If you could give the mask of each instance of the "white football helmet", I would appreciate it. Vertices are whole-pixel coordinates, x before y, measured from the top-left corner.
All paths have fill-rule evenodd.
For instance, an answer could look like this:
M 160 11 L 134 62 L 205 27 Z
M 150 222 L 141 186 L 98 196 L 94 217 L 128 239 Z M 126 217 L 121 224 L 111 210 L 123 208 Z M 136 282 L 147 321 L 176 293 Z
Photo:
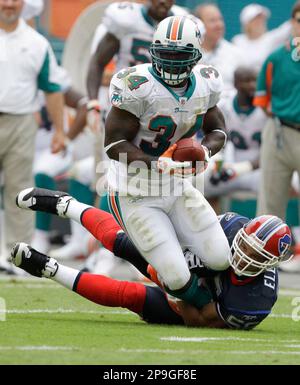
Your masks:
M 193 68 L 202 57 L 201 48 L 201 34 L 197 25 L 192 19 L 186 16 L 173 16 L 165 19 L 159 23 L 153 37 L 153 41 L 150 48 L 150 52 L 152 59 L 152 65 L 155 72 L 163 81 L 169 85 L 174 86 L 179 84 L 190 77 Z

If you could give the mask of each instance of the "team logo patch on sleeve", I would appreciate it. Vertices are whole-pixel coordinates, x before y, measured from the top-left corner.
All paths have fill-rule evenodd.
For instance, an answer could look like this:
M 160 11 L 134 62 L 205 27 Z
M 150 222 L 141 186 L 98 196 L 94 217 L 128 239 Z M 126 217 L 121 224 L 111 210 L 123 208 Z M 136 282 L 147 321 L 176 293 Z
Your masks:
M 123 99 L 121 94 L 119 92 L 115 91 L 115 93 L 114 91 L 111 97 L 111 101 L 112 105 L 117 106 L 118 106 L 122 103 Z
M 290 247 L 291 243 L 291 239 L 290 235 L 287 234 L 283 236 L 285 237 L 280 238 L 278 242 L 278 249 L 280 254 L 282 254 Z

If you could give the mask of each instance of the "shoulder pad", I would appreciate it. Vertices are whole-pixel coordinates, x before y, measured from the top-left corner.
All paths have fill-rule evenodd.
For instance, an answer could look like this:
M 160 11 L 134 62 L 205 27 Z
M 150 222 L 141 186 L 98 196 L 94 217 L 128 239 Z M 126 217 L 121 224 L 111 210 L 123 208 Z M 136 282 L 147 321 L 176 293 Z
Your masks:
M 140 4 L 138 4 L 127 2 L 116 2 L 118 3 L 113 3 L 108 6 L 105 11 L 102 23 L 106 26 L 109 32 L 117 37 L 119 40 L 132 29 L 136 25 L 132 22 L 136 19 L 136 15 L 139 10 Z
M 144 70 L 146 69 L 141 67 L 150 66 L 147 64 L 121 70 L 112 77 L 110 88 L 110 99 L 113 106 L 129 111 L 138 117 L 142 115 L 143 106 L 145 97 L 147 97 L 151 91 L 153 81 L 149 72 Z
M 196 73 L 200 74 L 200 77 L 206 81 L 211 91 L 218 93 L 222 91 L 223 87 L 223 81 L 221 73 L 214 66 L 210 65 L 204 65 L 200 64 L 202 65 L 197 65 L 195 68 Z

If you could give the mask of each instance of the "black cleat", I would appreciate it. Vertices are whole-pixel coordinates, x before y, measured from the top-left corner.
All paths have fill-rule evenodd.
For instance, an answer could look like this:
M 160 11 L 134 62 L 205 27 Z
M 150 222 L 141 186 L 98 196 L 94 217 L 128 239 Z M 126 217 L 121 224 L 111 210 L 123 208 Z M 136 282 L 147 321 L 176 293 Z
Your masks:
M 13 248 L 11 252 L 11 262 L 17 267 L 22 269 L 28 273 L 36 277 L 44 277 L 49 278 L 53 277 L 56 273 L 58 269 L 58 264 L 56 260 L 45 255 L 32 248 L 28 245 L 24 243 L 17 243 Z
M 46 189 L 38 188 L 27 188 L 19 193 L 16 198 L 16 203 L 19 208 L 50 213 L 56 215 L 63 216 L 66 211 L 68 207 L 68 202 L 73 198 L 68 194 L 64 192 L 50 190 Z M 65 205 L 65 211 L 61 210 L 57 211 L 57 205 L 59 200 L 64 197 Z

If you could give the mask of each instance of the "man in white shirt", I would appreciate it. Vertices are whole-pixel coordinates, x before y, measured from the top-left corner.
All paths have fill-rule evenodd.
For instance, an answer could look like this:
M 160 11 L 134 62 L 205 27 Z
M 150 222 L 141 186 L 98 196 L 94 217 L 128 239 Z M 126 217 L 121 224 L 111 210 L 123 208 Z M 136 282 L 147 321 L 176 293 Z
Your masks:
M 247 57 L 244 57 L 238 48 L 231 43 L 224 39 L 225 29 L 225 25 L 222 13 L 216 5 L 209 3 L 200 5 L 196 10 L 195 14 L 204 24 L 206 32 L 203 39 L 202 50 L 203 55 L 201 63 L 206 64 L 210 64 L 217 68 L 221 73 L 224 83 L 224 88 L 222 96 L 225 98 L 232 93 L 234 93 L 234 73 L 236 69 L 244 64 Z
M 247 59 L 248 65 L 259 71 L 263 63 L 269 54 L 282 44 L 288 39 L 291 33 L 291 24 L 288 20 L 277 28 L 270 31 L 267 30 L 267 21 L 271 14 L 269 9 L 258 4 L 253 3 L 244 7 L 240 15 L 240 20 L 242 27 L 244 33 L 235 36 L 232 41 L 243 53 Z
M 39 89 L 45 93 L 47 107 L 55 127 L 51 148 L 54 153 L 61 151 L 64 147 L 65 139 L 63 128 L 63 97 L 58 79 L 57 64 L 52 50 L 47 40 L 24 22 L 20 17 L 24 4 L 24 0 L 0 0 L 0 99 L 0 169 L 4 177 L 4 197 L 5 239 L 6 247 L 8 251 L 14 243 L 21 240 L 31 240 L 34 227 L 34 216 L 20 213 L 15 208 L 14 197 L 18 190 L 32 184 L 32 164 L 34 152 L 34 144 L 37 125 L 34 115 L 38 110 L 37 94 Z

